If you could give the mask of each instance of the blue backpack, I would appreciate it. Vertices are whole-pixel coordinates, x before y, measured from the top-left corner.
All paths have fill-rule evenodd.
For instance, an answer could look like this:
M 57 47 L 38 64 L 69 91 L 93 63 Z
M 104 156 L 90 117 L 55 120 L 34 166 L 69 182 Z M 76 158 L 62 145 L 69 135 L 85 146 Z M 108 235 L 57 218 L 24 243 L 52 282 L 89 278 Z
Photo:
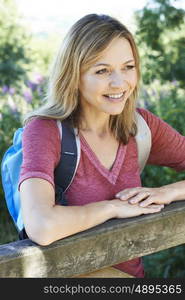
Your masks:
M 24 127 L 16 130 L 13 139 L 13 143 L 7 150 L 4 154 L 1 164 L 1 169 L 2 183 L 6 202 L 8 210 L 18 231 L 20 239 L 27 238 L 24 228 L 20 204 L 20 195 L 18 190 L 18 186 L 20 170 L 22 163 L 22 135 Z M 80 156 L 80 141 L 73 128 L 72 128 L 67 120 L 63 121 L 57 121 L 58 126 L 62 140 L 62 151 L 60 161 L 54 172 L 55 190 L 55 199 L 56 203 L 63 205 L 67 205 L 65 193 L 72 181 L 74 177 L 78 164 Z

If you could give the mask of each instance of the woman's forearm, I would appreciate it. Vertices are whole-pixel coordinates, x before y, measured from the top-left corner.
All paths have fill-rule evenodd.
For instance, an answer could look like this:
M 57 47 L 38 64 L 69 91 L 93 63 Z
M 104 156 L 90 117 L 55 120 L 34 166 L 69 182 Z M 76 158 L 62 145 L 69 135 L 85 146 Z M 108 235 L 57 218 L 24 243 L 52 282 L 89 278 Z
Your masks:
M 143 208 L 137 205 L 133 206 L 127 202 L 121 201 L 117 199 L 112 200 L 107 200 L 94 203 L 87 204 L 82 206 L 62 206 L 56 205 L 54 206 L 43 214 L 42 215 L 42 219 L 44 219 L 44 222 L 42 222 L 42 226 L 37 226 L 37 229 L 34 240 L 41 245 L 47 245 L 55 241 L 88 229 L 105 222 L 106 221 L 113 218 L 125 218 L 132 217 L 144 214 L 160 212 L 164 205 L 155 205 L 145 208 Z M 40 213 L 38 216 L 40 221 L 41 219 Z
M 42 216 L 38 215 L 41 224 L 40 229 L 37 225 L 37 229 L 35 233 L 31 238 L 36 242 L 41 245 L 47 245 L 55 241 L 88 229 L 100 224 L 114 217 L 115 217 L 115 211 L 112 206 L 110 202 L 105 200 L 100 202 L 87 204 L 82 206 L 64 206 L 56 205 L 44 212 Z
M 169 190 L 169 194 L 171 190 L 172 193 L 173 192 L 174 197 L 173 198 L 171 202 L 181 200 L 185 200 L 185 180 L 183 181 L 176 182 L 168 185 L 166 185 L 164 186 L 164 190 L 165 188 Z
M 40 245 L 48 245 L 55 241 L 88 229 L 100 224 L 112 218 L 126 218 L 140 215 L 142 214 L 159 212 L 164 206 L 162 205 L 154 205 L 148 208 L 143 208 L 138 205 L 133 206 L 126 201 L 122 201 L 118 199 L 104 200 L 83 205 L 77 206 L 63 206 L 55 204 L 55 194 L 53 186 L 46 180 L 38 178 L 29 178 L 21 183 L 20 191 L 21 205 L 24 225 L 29 238 Z

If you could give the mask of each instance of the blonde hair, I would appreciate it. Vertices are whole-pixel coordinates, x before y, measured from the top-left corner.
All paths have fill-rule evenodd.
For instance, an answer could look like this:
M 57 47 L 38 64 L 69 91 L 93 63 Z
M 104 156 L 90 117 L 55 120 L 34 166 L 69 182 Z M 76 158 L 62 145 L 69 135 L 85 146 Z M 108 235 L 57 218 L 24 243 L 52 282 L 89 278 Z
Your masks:
M 97 59 L 104 49 L 105 50 L 112 40 L 116 38 L 122 37 L 128 40 L 132 49 L 137 71 L 137 84 L 132 94 L 127 101 L 122 114 L 110 116 L 109 126 L 111 131 L 117 139 L 125 144 L 128 143 L 129 137 L 135 135 L 137 130 L 134 114 L 135 114 L 135 106 L 138 90 L 138 84 L 140 76 L 139 65 L 139 57 L 137 48 L 132 35 L 126 27 L 116 19 L 106 15 L 89 14 L 80 19 L 73 25 L 64 39 L 58 52 L 58 54 L 52 66 L 48 82 L 48 91 L 45 100 L 45 104 L 38 109 L 27 114 L 24 120 L 25 124 L 33 118 L 37 117 L 42 118 L 56 119 L 63 120 L 67 118 L 71 120 L 73 126 L 79 128 L 80 118 L 80 106 L 78 86 L 79 86 L 81 68 L 88 69 Z

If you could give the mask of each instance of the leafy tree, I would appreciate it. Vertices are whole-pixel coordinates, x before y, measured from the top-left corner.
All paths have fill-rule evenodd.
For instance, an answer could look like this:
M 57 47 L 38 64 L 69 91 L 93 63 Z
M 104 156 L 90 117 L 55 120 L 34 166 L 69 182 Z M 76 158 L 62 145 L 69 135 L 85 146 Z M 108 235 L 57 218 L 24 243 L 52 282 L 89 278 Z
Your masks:
M 170 0 L 150 0 L 143 10 L 137 11 L 135 15 L 137 27 L 136 33 L 136 37 L 141 50 L 141 56 L 143 75 L 143 81 L 147 84 L 151 83 L 154 79 L 158 79 L 162 82 L 167 81 L 172 81 L 177 80 L 182 87 L 184 86 L 185 70 L 185 53 L 184 49 L 185 41 L 184 33 L 185 29 L 185 10 L 172 6 L 178 1 Z
M 175 7 L 175 1 L 169 0 L 150 0 L 144 8 L 136 13 L 136 22 L 137 26 L 136 35 L 137 42 L 139 46 L 141 59 L 141 65 L 143 84 L 140 95 L 140 105 L 148 109 L 178 130 L 181 134 L 185 135 L 184 121 L 185 101 L 184 79 L 185 77 L 185 53 L 184 49 L 185 43 L 185 11 Z M 147 277 L 156 278 L 160 277 L 165 278 L 175 278 L 184 276 L 184 253 L 185 245 L 171 248 L 144 257 L 144 261 Z M 179 173 L 167 167 L 150 166 L 148 165 L 142 174 L 142 182 L 143 186 L 155 187 L 160 186 L 185 179 L 184 171 Z
M 31 61 L 28 54 L 28 50 L 27 46 L 29 38 L 25 33 L 24 29 L 21 25 L 19 20 L 20 18 L 15 5 L 14 0 L 0 0 L 0 86 L 8 86 L 8 87 L 17 85 L 21 79 L 25 78 L 28 67 L 28 65 Z

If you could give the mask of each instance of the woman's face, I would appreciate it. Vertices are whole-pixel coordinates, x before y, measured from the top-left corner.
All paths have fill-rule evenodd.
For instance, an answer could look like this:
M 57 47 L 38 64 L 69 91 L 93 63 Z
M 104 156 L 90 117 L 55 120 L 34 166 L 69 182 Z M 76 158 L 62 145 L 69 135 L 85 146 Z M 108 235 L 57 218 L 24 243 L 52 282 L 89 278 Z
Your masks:
M 93 65 L 87 70 L 81 73 L 80 79 L 80 83 L 79 87 L 81 104 L 83 109 L 90 109 L 92 113 L 103 112 L 110 115 L 115 115 L 119 114 L 123 111 L 126 101 L 133 91 L 136 85 L 137 81 L 137 73 L 135 65 L 135 61 L 131 47 L 129 41 L 124 38 L 119 38 L 112 41 L 109 45 L 103 52 L 94 65 Z

